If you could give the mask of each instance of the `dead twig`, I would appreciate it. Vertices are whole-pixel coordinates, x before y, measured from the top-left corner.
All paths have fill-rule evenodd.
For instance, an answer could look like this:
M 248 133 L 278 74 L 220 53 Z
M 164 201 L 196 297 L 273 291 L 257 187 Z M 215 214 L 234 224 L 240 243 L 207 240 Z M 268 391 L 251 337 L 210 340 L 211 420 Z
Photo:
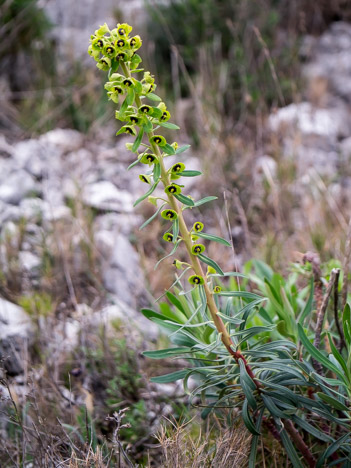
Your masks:
M 334 268 L 331 272 L 329 283 L 321 305 L 317 312 L 317 321 L 314 341 L 313 343 L 316 348 L 319 349 L 322 330 L 325 316 L 330 297 L 338 274 L 341 270 Z M 314 359 L 312 359 L 314 367 L 319 374 L 323 373 L 322 367 L 320 363 Z

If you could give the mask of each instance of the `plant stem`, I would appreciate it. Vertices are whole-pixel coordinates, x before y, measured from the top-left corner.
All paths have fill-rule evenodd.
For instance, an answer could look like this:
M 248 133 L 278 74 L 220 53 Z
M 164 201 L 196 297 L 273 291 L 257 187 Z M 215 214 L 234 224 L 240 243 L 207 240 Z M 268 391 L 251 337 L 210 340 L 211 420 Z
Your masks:
M 178 202 L 171 194 L 167 194 L 170 207 L 177 213 L 179 222 L 179 229 L 189 255 L 191 265 L 196 275 L 206 278 L 199 260 L 195 255 L 193 255 L 191 250 L 192 246 L 191 235 L 185 222 L 180 204 Z M 230 353 L 235 357 L 235 352 L 232 348 L 233 343 L 229 334 L 222 320 L 218 315 L 218 310 L 211 292 L 206 281 L 205 280 L 204 287 L 208 307 L 213 321 L 218 331 L 221 335 L 222 342 Z M 169 175 L 165 167 L 162 155 L 158 146 L 149 140 L 154 136 L 153 131 L 151 131 L 146 134 L 159 162 L 161 170 L 161 181 L 165 187 L 171 184 Z M 122 68 L 124 73 L 127 77 L 131 77 L 130 69 L 122 62 Z M 135 102 L 139 108 L 142 104 L 140 98 L 136 95 Z M 237 357 L 240 358 L 241 355 Z
M 286 430 L 290 436 L 308 464 L 309 467 L 313 468 L 316 466 L 316 462 L 312 454 L 299 433 L 296 429 L 293 424 L 290 420 L 284 420 L 284 426 Z
M 191 234 L 188 229 L 183 215 L 182 208 L 178 201 L 171 194 L 167 193 L 168 201 L 170 206 L 177 214 L 179 222 L 179 229 L 190 259 L 190 264 L 195 274 L 205 279 L 204 286 L 207 304 L 212 319 L 221 337 L 222 342 L 228 351 L 233 357 L 237 364 L 242 360 L 248 374 L 254 382 L 259 393 L 262 385 L 257 381 L 253 372 L 245 357 L 239 350 L 235 351 L 233 348 L 233 342 L 227 329 L 224 323 L 217 313 L 219 313 L 212 293 L 206 281 L 204 273 L 200 262 L 197 256 L 192 254 L 192 245 Z M 311 453 L 301 437 L 298 433 L 293 425 L 290 421 L 285 421 L 286 428 L 310 467 L 315 467 L 315 461 Z M 163 160 L 163 157 L 159 148 L 151 139 L 154 135 L 153 131 L 149 131 L 147 135 L 150 144 L 157 158 L 160 165 L 161 173 L 160 178 L 165 188 L 170 185 L 171 181 Z M 122 62 L 122 69 L 126 77 L 131 77 L 130 69 Z M 141 99 L 136 95 L 135 102 L 139 109 L 142 104 Z M 273 435 L 277 432 L 273 430 Z

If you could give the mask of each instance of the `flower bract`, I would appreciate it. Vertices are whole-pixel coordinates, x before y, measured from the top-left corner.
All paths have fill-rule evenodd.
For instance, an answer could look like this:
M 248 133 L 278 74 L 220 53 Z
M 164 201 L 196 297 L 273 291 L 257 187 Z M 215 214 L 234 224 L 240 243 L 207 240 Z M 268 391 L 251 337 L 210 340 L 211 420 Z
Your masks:
M 175 211 L 171 209 L 166 209 L 161 212 L 162 219 L 163 218 L 167 220 L 173 220 L 177 219 L 178 215 L 177 215 L 176 211 Z
M 168 242 L 173 242 L 173 234 L 169 233 L 165 233 L 163 236 L 163 239 Z
M 172 185 L 168 185 L 165 189 L 165 192 L 171 194 L 177 194 L 181 193 L 181 189 L 178 185 L 174 184 L 170 184 Z
M 205 225 L 201 222 L 195 222 L 193 226 L 193 231 L 197 232 L 201 232 L 203 230 L 204 226 Z
M 201 244 L 197 244 L 193 245 L 191 250 L 194 255 L 198 255 L 205 251 L 205 246 Z
M 198 275 L 193 275 L 188 278 L 189 283 L 195 285 L 200 285 L 204 284 L 204 278 Z

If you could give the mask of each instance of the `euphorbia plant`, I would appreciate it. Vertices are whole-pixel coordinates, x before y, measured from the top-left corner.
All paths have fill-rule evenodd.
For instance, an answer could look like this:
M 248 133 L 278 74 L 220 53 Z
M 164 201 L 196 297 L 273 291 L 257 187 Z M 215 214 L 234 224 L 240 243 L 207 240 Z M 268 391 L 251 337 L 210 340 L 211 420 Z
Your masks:
M 215 199 L 212 195 L 195 202 L 187 193 L 182 182 L 184 178 L 200 176 L 200 172 L 187 169 L 185 163 L 179 160 L 190 145 L 181 147 L 175 142 L 169 143 L 162 134 L 162 129 L 177 130 L 165 103 L 155 92 L 156 84 L 151 73 L 140 68 L 141 58 L 136 52 L 142 45 L 141 37 L 131 35 L 132 27 L 127 24 L 119 24 L 111 31 L 105 23 L 92 35 L 89 53 L 97 62 L 97 67 L 108 72 L 108 80 L 105 85 L 108 96 L 117 106 L 115 118 L 123 123 L 117 135 L 126 133 L 135 139 L 126 146 L 137 158 L 129 167 L 141 165 L 140 181 L 150 186 L 145 194 L 135 201 L 135 206 L 146 200 L 156 206 L 155 214 L 143 224 L 142 229 L 158 215 L 167 222 L 163 240 L 173 245 L 168 256 L 176 254 L 178 248 L 185 248 L 189 261 L 174 260 L 175 267 L 181 272 L 173 285 L 175 294 L 168 291 L 166 295 L 172 305 L 162 304 L 160 312 L 144 308 L 143 314 L 169 332 L 173 347 L 144 353 L 151 358 L 180 357 L 189 361 L 188 368 L 153 379 L 159 382 L 169 382 L 183 378 L 186 390 L 189 377 L 194 375 L 199 384 L 192 394 L 200 397 L 206 412 L 225 406 L 238 409 L 233 414 L 242 418 L 252 437 L 249 465 L 254 467 L 259 437 L 266 432 L 278 439 L 285 448 L 294 467 L 321 465 L 332 455 L 342 462 L 349 459 L 351 450 L 348 444 L 350 417 L 348 391 L 334 390 L 332 385 L 346 385 L 350 376 L 346 374 L 342 384 L 324 376 L 318 376 L 309 361 L 304 359 L 303 349 L 326 365 L 303 331 L 307 319 L 312 311 L 312 300 L 307 300 L 300 318 L 294 317 L 299 324 L 299 336 L 305 348 L 296 346 L 297 335 L 293 341 L 276 329 L 276 324 L 262 306 L 267 298 L 239 288 L 228 290 L 218 283 L 219 278 L 241 276 L 237 273 L 224 273 L 218 264 L 206 255 L 205 241 L 213 241 L 229 246 L 229 242 L 222 238 L 204 232 L 204 224 L 200 219 L 189 227 L 186 222 L 186 212 Z M 346 336 L 351 323 L 350 314 L 346 312 L 344 323 Z M 163 193 L 160 197 L 154 194 L 157 187 L 162 187 Z M 182 280 L 187 276 L 188 285 L 184 292 Z M 332 428 L 324 435 L 326 423 Z M 335 371 L 335 364 L 327 370 Z

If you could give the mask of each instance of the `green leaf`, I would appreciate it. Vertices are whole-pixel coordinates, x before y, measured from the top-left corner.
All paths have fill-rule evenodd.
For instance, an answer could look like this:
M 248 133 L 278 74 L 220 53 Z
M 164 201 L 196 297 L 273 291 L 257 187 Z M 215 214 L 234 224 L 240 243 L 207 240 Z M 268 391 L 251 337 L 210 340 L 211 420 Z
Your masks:
M 158 119 L 161 117 L 162 117 L 163 111 L 157 107 L 152 107 L 152 117 Z
M 162 310 L 162 314 L 159 313 L 151 309 L 142 309 L 141 312 L 146 318 L 152 321 L 152 319 L 157 318 L 155 319 L 166 321 L 164 320 L 169 320 L 169 319 L 179 323 L 180 325 L 184 322 L 181 320 L 186 320 L 186 317 L 182 318 L 183 317 L 178 317 L 177 314 L 173 313 L 170 309 L 166 310 Z
M 317 394 L 321 400 L 322 400 L 327 403 L 334 408 L 338 410 L 344 411 L 348 411 L 349 410 L 347 406 L 342 403 L 338 400 L 330 396 L 320 392 L 317 392 Z
M 183 355 L 183 354 L 192 352 L 192 349 L 188 347 L 178 347 L 174 348 L 169 348 L 160 350 L 152 351 L 146 351 L 141 354 L 144 356 L 152 359 L 156 359 L 169 358 L 175 356 Z
M 350 432 L 341 437 L 328 447 L 320 457 L 317 462 L 316 468 L 321 468 L 324 464 L 325 460 L 330 457 L 333 453 L 339 449 L 341 445 L 345 443 L 350 436 Z
M 220 237 L 202 232 L 196 232 L 196 236 L 203 238 L 207 240 L 214 241 L 219 243 L 230 247 L 231 245 L 228 241 Z
M 159 163 L 155 163 L 154 165 L 154 169 L 153 176 L 154 182 L 157 182 L 159 180 L 161 173 L 161 168 Z
M 245 299 L 251 299 L 256 301 L 257 300 L 261 300 L 266 299 L 261 296 L 257 295 L 257 294 L 246 291 L 221 291 L 221 292 L 217 294 L 221 296 L 234 297 L 241 297 Z
M 239 361 L 240 371 L 240 383 L 242 387 L 242 389 L 250 407 L 254 410 L 256 410 L 257 406 L 256 400 L 255 399 L 253 395 L 253 391 L 256 390 L 256 385 L 248 374 L 243 361 L 241 360 Z
M 215 269 L 217 273 L 223 276 L 224 274 L 223 272 L 217 263 L 213 260 L 203 254 L 199 254 L 198 257 L 201 261 Z
M 259 438 L 259 436 L 253 436 L 252 439 L 251 443 L 249 461 L 248 468 L 255 468 L 256 466 L 256 459 L 257 449 Z M 256 429 L 259 433 L 264 413 L 264 409 L 262 409 L 257 419 L 256 425 Z
M 182 153 L 189 149 L 191 145 L 185 145 L 181 147 L 176 150 L 175 154 L 177 154 L 177 155 Z
M 193 177 L 197 176 L 202 175 L 202 172 L 194 170 L 185 170 L 181 172 L 177 174 L 177 175 L 185 177 Z
M 350 380 L 350 371 L 347 367 L 347 365 L 345 361 L 335 346 L 333 341 L 329 332 L 327 334 L 331 350 L 333 355 L 336 360 L 340 365 L 345 373 L 346 377 L 347 375 L 348 380 Z
M 290 439 L 290 438 L 285 429 L 282 429 L 278 424 L 278 431 L 280 435 L 283 444 L 289 458 L 294 468 L 304 468 L 303 464 L 302 464 L 298 455 Z
M 258 432 L 253 421 L 249 412 L 247 399 L 245 398 L 242 409 L 242 418 L 243 416 L 244 423 L 247 428 L 253 435 L 258 436 L 260 435 L 260 432 Z
M 144 132 L 143 128 L 140 128 L 137 138 L 136 138 L 134 143 L 132 147 L 132 152 L 136 152 L 139 147 L 144 134 Z
M 343 325 L 344 336 L 346 341 L 347 342 L 349 347 L 351 347 L 351 310 L 350 306 L 347 302 L 346 304 L 343 313 L 342 319 Z
M 321 431 L 310 424 L 306 421 L 295 415 L 293 417 L 292 415 L 292 420 L 297 424 L 304 430 L 308 432 L 315 437 L 325 442 L 328 442 L 333 441 L 333 438 L 328 435 L 324 432 Z
M 119 114 L 118 115 L 120 119 L 124 114 L 127 109 L 129 104 L 128 103 L 128 95 L 124 100 L 119 111 Z
M 175 295 L 168 291 L 166 294 L 166 296 L 170 302 L 186 316 L 187 315 L 182 304 L 179 300 Z
M 173 233 L 173 242 L 175 243 L 177 240 L 179 232 L 179 220 L 178 218 L 173 221 L 172 229 Z
M 268 395 L 261 394 L 262 399 L 266 407 L 273 417 L 282 418 L 287 418 L 290 416 L 289 415 L 282 411 L 274 402 L 271 397 L 267 396 Z
M 142 84 L 138 81 L 136 80 L 134 84 L 134 89 L 136 94 L 141 94 L 142 92 Z
M 153 126 L 150 120 L 146 117 L 145 121 L 143 125 L 143 128 L 146 133 L 150 133 L 152 131 L 153 127 Z
M 302 312 L 298 320 L 298 324 L 299 322 L 302 326 L 303 325 L 305 318 L 311 314 L 312 313 L 314 294 L 314 286 L 313 277 L 310 282 L 310 294 L 303 311 Z
M 151 217 L 140 226 L 140 230 L 144 228 L 151 222 L 156 218 L 159 213 L 166 204 L 167 203 L 163 203 Z
M 161 150 L 166 153 L 170 155 L 175 155 L 176 153 L 174 149 L 171 145 L 167 143 L 167 144 L 161 147 Z
M 149 93 L 145 96 L 149 99 L 153 101 L 160 102 L 162 99 L 157 95 L 153 93 Z
M 169 383 L 182 379 L 186 376 L 189 371 L 189 369 L 185 369 L 178 371 L 174 372 L 164 375 L 156 377 L 152 377 L 150 380 L 151 382 L 160 383 Z
M 194 205 L 194 201 L 190 198 L 180 193 L 181 194 L 174 194 L 174 196 L 177 200 L 186 205 L 189 206 L 193 207 Z
M 154 183 L 148 191 L 134 202 L 133 206 L 135 207 L 144 200 L 150 195 L 153 193 L 156 188 L 158 184 L 158 181 Z
M 159 122 L 160 126 L 170 129 L 174 130 L 178 130 L 181 128 L 177 125 L 169 122 Z
M 173 248 L 171 252 L 167 255 L 159 260 L 156 264 L 154 268 L 154 270 L 156 270 L 159 264 L 165 259 L 173 255 L 176 251 L 181 241 L 181 239 L 178 239 L 176 243 L 175 243 Z
M 128 91 L 128 93 L 126 99 L 129 106 L 130 104 L 130 107 L 133 103 L 135 98 L 135 93 L 133 89 L 129 88 Z
M 133 162 L 128 166 L 127 171 L 128 171 L 135 166 L 140 162 L 140 156 L 138 159 Z
M 302 324 L 298 324 L 298 332 L 301 342 L 305 348 L 308 353 L 313 357 L 320 363 L 333 372 L 337 375 L 346 383 L 345 377 L 338 367 L 331 363 L 329 359 L 325 356 L 310 342 L 303 329 L 301 325 Z
M 213 196 L 209 196 L 204 198 L 199 200 L 200 201 L 195 202 L 195 207 L 197 207 L 214 200 L 218 199 L 218 197 Z
M 242 323 L 243 321 L 243 320 L 238 318 L 229 316 L 221 313 L 219 311 L 218 316 L 220 316 L 225 321 L 229 323 L 234 323 L 232 324 L 238 325 Z

